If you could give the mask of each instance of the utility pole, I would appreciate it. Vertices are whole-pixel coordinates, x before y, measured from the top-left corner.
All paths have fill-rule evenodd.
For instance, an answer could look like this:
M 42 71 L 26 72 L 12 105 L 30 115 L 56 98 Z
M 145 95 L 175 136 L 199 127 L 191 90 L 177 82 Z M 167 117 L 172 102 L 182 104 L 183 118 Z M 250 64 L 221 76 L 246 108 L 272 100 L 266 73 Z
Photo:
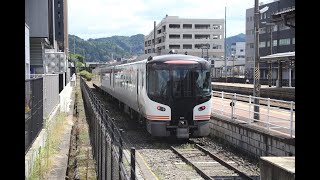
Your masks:
M 156 50 L 155 48 L 156 48 L 155 44 L 156 46 L 156 21 L 154 21 L 154 52 L 155 54 Z
M 233 82 L 234 83 L 235 82 L 234 77 L 234 64 L 235 58 L 235 54 L 232 54 L 233 60 L 232 72 Z
M 259 60 L 260 59 L 259 54 L 259 17 L 260 13 L 259 8 L 259 0 L 255 0 L 254 9 L 254 14 L 255 22 L 254 20 L 255 34 L 255 60 L 254 79 L 254 88 L 253 92 L 254 100 L 254 119 L 258 120 L 260 119 L 259 108 L 259 99 L 257 98 L 260 98 L 260 86 L 261 86 L 259 81 L 260 77 Z
M 75 35 L 74 37 L 74 55 L 75 53 Z
M 227 83 L 227 67 L 226 54 L 227 54 L 226 51 L 226 4 L 225 6 L 225 18 L 224 25 L 225 23 L 224 27 L 225 26 L 224 30 L 225 28 L 224 39 L 224 49 L 225 53 L 224 51 L 225 65 L 225 80 Z

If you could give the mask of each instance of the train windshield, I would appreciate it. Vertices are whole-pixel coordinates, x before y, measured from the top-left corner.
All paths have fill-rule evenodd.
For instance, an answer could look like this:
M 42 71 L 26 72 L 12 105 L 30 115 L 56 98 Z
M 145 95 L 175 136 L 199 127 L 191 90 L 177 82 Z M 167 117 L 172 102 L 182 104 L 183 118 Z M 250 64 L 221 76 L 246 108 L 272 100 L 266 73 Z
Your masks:
M 158 101 L 162 99 L 170 97 L 174 98 L 185 97 L 199 97 L 210 96 L 211 90 L 210 66 L 202 65 L 199 62 L 194 64 L 149 64 L 148 69 L 148 96 L 152 99 Z

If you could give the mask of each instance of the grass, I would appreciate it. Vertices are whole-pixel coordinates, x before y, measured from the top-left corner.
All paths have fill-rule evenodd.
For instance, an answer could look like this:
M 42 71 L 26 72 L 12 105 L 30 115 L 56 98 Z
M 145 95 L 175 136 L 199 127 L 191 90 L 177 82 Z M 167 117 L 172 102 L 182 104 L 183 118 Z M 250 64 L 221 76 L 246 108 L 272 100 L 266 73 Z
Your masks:
M 31 174 L 28 178 L 29 180 L 33 180 L 44 179 L 44 178 L 48 172 L 52 169 L 53 161 L 52 157 L 59 151 L 59 148 L 61 137 L 63 134 L 63 132 L 66 127 L 66 118 L 67 114 L 65 113 L 60 113 L 56 116 L 55 120 L 55 124 L 50 129 L 48 125 L 46 125 L 47 133 L 48 133 L 46 143 L 44 147 L 40 147 L 38 156 L 35 161 Z

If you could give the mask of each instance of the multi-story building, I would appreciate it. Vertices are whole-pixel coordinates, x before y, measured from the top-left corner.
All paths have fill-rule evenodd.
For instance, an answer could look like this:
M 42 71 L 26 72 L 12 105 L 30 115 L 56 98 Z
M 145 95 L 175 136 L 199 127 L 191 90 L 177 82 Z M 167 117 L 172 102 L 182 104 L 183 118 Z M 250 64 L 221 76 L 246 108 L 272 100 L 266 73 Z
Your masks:
M 67 23 L 68 25 L 67 11 L 68 7 L 67 6 L 67 0 L 55 0 L 54 4 L 55 14 L 55 38 L 57 42 L 57 45 L 58 51 L 62 51 L 66 53 L 67 57 L 68 55 L 68 28 Z
M 224 56 L 224 19 L 190 19 L 180 18 L 177 16 L 169 16 L 165 15 L 167 16 L 157 25 L 155 25 L 155 29 L 150 32 L 144 39 L 145 45 L 145 54 L 154 53 L 160 54 L 168 51 L 174 48 L 179 54 L 183 54 L 187 52 L 188 55 L 192 55 L 206 58 L 208 55 L 208 58 L 212 58 Z
M 291 25 L 284 20 L 276 21 L 273 20 L 273 16 L 284 12 L 291 11 L 295 9 L 295 0 L 273 0 L 275 1 L 266 4 L 260 3 L 259 9 L 268 9 L 264 12 L 261 11 L 259 19 L 259 56 L 261 57 L 273 54 L 289 52 L 295 52 L 295 34 L 294 21 L 290 21 Z M 246 69 L 249 78 L 253 78 L 254 71 L 253 70 L 254 66 L 255 54 L 254 45 L 255 41 L 254 37 L 255 33 L 254 28 L 254 8 L 246 9 L 246 51 L 245 56 L 246 60 Z M 260 79 L 267 79 L 268 73 L 272 75 L 272 79 L 277 79 L 280 72 L 283 79 L 289 79 L 295 77 L 294 69 L 282 67 L 282 71 L 279 71 L 278 72 L 279 62 L 269 64 L 261 62 L 259 65 L 260 67 Z M 271 73 L 269 73 L 269 68 L 270 64 L 272 68 Z
M 227 70 L 226 75 L 230 77 L 243 77 L 245 70 L 245 42 L 236 42 L 231 44 L 231 55 L 226 59 L 227 61 L 225 62 L 224 58 L 217 58 L 213 60 L 214 62 L 214 66 L 212 69 L 212 77 L 216 78 L 223 77 L 222 70 L 226 63 L 227 67 Z
M 30 55 L 29 57 L 30 61 L 30 72 L 26 72 L 26 74 L 40 74 L 47 73 L 47 64 L 45 56 L 46 52 L 62 52 L 63 56 L 67 57 L 68 49 L 67 51 L 68 44 L 67 21 L 67 0 L 25 0 L 25 23 L 29 30 L 28 37 L 29 35 L 29 44 L 28 44 Z
M 231 48 L 231 54 L 233 54 L 236 60 L 239 61 L 244 61 L 245 59 L 245 42 L 234 42 L 236 43 L 232 43 Z

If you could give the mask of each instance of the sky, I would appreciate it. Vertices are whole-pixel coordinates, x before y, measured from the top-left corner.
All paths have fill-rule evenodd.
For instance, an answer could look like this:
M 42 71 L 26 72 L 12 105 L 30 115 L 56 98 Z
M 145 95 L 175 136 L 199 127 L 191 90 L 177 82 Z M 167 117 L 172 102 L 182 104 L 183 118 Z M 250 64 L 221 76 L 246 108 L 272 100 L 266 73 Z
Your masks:
M 206 19 L 225 19 L 225 6 L 226 8 L 226 36 L 228 37 L 236 35 L 240 33 L 245 33 L 245 19 L 246 9 L 253 8 L 254 6 L 254 0 L 170 0 L 89 0 L 68 0 L 68 28 L 69 34 L 75 35 L 83 39 L 109 37 L 117 35 L 120 36 L 130 36 L 138 34 L 148 35 L 153 30 L 154 22 L 155 20 L 157 25 L 166 15 L 173 16 L 179 16 L 179 18 Z M 269 2 L 269 0 L 260 2 Z

